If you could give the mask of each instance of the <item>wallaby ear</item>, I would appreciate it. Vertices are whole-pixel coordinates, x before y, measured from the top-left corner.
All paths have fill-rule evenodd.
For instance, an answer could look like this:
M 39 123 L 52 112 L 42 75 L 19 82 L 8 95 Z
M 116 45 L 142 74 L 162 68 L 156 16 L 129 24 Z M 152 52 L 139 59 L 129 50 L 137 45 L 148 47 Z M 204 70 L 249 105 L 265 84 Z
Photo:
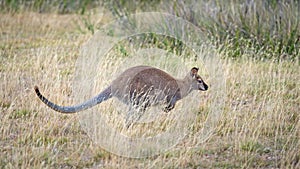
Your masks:
M 198 72 L 199 68 L 195 67 L 194 66 L 191 70 L 191 72 L 190 72 L 192 77 L 196 77 L 196 76 Z

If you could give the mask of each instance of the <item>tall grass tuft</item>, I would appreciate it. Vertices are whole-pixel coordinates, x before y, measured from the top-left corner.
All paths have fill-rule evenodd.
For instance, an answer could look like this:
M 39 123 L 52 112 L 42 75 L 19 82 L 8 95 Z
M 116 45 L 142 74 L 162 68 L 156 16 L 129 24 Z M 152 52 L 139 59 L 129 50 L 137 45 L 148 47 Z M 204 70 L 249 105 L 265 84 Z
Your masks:
M 196 25 L 205 32 L 209 36 L 211 40 L 221 52 L 226 52 L 231 57 L 235 58 L 243 56 L 245 53 L 248 57 L 260 59 L 276 59 L 274 60 L 287 59 L 294 60 L 299 59 L 300 41 L 300 26 L 299 22 L 300 14 L 300 2 L 295 0 L 287 0 L 279 1 L 269 0 L 259 1 L 249 0 L 245 1 L 235 0 L 226 1 L 218 0 L 182 1 L 184 0 L 174 1 L 169 0 L 167 1 L 155 1 L 154 5 L 145 5 L 144 1 L 137 1 L 134 3 L 123 1 L 117 2 L 105 3 L 107 8 L 111 10 L 114 15 L 118 18 L 132 13 L 148 11 L 160 11 L 170 13 L 183 18 L 191 22 Z
M 0 1 L 0 12 L 8 12 L 12 13 L 28 11 L 33 11 L 41 13 L 49 13 L 56 12 L 60 14 L 74 13 L 85 14 L 87 10 L 96 7 L 101 4 L 101 1 L 97 0 L 81 0 L 83 1 L 77 0 L 55 0 L 51 1 L 47 0 L 30 0 L 26 1 L 18 0 L 2 0 L 4 1 Z
M 235 57 L 239 57 L 246 54 L 250 57 L 261 59 L 293 59 L 291 60 L 299 59 L 300 41 L 300 25 L 299 21 L 300 15 L 300 2 L 295 0 L 287 1 L 254 1 L 250 0 L 246 1 L 233 0 L 229 1 L 213 0 L 208 1 L 186 2 L 181 1 L 175 2 L 171 5 L 166 4 L 165 7 L 166 11 L 186 19 L 199 27 L 208 34 L 210 38 L 219 49 L 228 53 L 228 56 Z

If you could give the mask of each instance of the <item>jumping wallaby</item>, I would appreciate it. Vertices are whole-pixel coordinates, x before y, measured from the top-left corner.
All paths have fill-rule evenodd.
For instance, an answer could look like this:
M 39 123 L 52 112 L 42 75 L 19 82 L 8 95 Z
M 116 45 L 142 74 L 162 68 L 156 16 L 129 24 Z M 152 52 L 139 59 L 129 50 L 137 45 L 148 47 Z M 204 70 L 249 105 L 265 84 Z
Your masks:
M 60 106 L 50 101 L 41 94 L 37 86 L 34 88 L 37 95 L 41 101 L 54 110 L 63 113 L 73 113 L 81 111 L 87 109 L 96 105 L 112 97 L 116 97 L 117 98 L 124 103 L 137 110 L 141 111 L 145 111 L 147 107 L 158 104 L 167 104 L 163 111 L 168 112 L 174 108 L 176 102 L 189 94 L 193 90 L 199 90 L 206 91 L 208 88 L 208 86 L 202 79 L 198 74 L 198 68 L 194 67 L 191 70 L 185 77 L 184 79 L 176 79 L 162 70 L 153 67 L 147 66 L 135 66 L 137 67 L 132 67 L 126 70 L 122 73 L 104 90 L 101 93 L 87 101 L 78 105 L 72 106 Z M 130 124 L 133 120 L 126 119 L 126 123 Z M 132 112 L 129 112 L 127 116 L 132 116 Z

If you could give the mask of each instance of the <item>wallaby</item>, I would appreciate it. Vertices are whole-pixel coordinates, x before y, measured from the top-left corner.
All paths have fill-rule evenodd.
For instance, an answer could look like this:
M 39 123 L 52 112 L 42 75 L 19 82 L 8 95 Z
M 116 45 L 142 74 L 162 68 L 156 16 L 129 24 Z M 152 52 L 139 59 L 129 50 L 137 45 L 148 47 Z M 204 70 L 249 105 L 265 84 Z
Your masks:
M 193 67 L 183 79 L 176 79 L 162 70 L 148 66 L 136 66 L 128 69 L 119 75 L 116 79 L 112 81 L 111 85 L 104 89 L 101 93 L 87 101 L 78 105 L 72 106 L 60 106 L 50 101 L 41 94 L 37 86 L 34 88 L 37 95 L 41 101 L 54 110 L 63 113 L 75 113 L 90 108 L 112 97 L 115 97 L 135 110 L 141 112 L 145 111 L 147 107 L 159 104 L 165 104 L 164 112 L 168 112 L 173 109 L 177 101 L 188 95 L 192 90 L 199 90 L 206 91 L 209 87 L 198 74 L 198 68 Z M 133 116 L 134 112 L 130 111 L 127 116 L 126 122 L 129 126 L 134 120 L 131 116 Z M 133 117 L 138 120 L 139 116 Z

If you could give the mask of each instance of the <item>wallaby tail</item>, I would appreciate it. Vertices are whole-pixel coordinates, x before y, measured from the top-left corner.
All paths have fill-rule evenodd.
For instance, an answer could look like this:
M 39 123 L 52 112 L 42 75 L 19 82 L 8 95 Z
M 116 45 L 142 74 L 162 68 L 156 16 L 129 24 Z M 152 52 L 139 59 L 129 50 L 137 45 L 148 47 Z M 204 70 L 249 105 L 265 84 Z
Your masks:
M 54 110 L 63 113 L 74 113 L 87 109 L 96 105 L 112 97 L 111 92 L 111 87 L 109 87 L 107 88 L 98 95 L 91 99 L 85 102 L 78 105 L 72 106 L 60 106 L 50 101 L 41 94 L 37 86 L 35 86 L 34 89 L 36 93 L 40 100 L 44 103 L 49 107 Z

